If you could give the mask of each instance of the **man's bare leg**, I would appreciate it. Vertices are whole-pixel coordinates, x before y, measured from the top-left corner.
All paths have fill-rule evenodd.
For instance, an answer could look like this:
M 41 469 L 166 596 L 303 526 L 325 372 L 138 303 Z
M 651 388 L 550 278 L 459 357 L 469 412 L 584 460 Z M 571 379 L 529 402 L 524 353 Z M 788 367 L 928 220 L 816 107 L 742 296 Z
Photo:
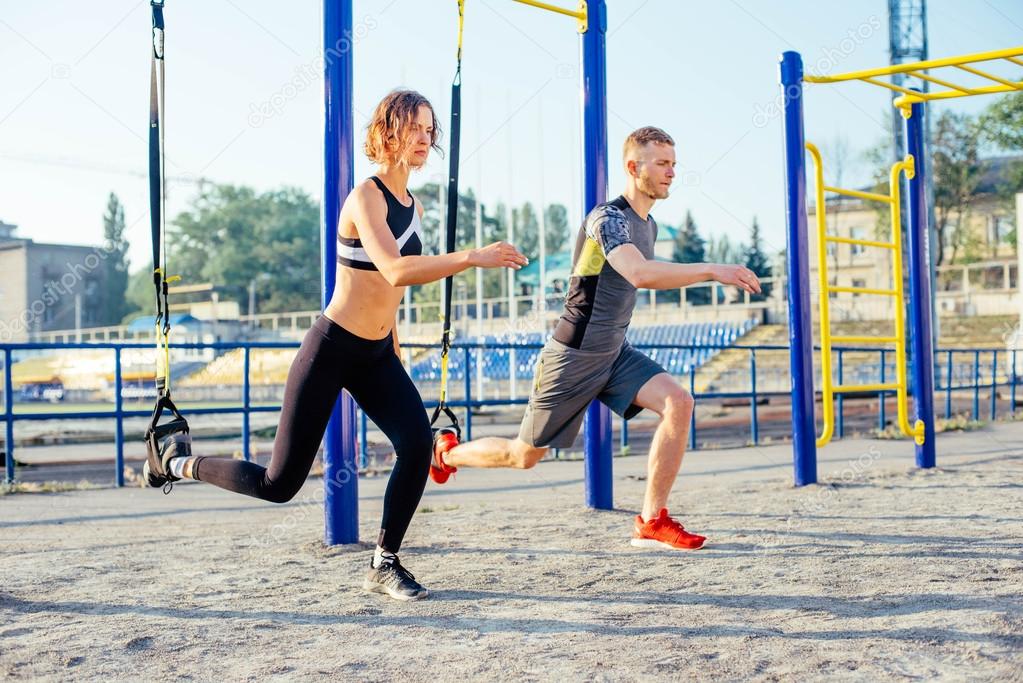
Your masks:
M 531 468 L 544 457 L 548 448 L 534 447 L 518 439 L 509 439 L 494 437 L 488 437 L 463 443 L 446 452 L 443 456 L 444 463 L 453 467 L 506 468 L 517 468 L 526 469 Z
M 667 507 L 667 501 L 683 460 L 694 403 L 693 397 L 667 373 L 661 373 L 648 380 L 640 390 L 634 400 L 635 404 L 655 412 L 661 417 L 650 447 L 647 482 L 642 514 L 644 521 L 648 521 L 656 517 L 660 509 Z

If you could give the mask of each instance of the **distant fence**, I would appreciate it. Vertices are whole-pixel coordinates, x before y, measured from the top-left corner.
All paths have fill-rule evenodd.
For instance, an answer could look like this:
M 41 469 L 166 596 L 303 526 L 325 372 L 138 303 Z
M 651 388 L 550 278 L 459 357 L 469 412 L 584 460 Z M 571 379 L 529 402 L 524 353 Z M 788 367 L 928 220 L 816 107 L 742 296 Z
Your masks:
M 5 479 L 10 484 L 15 478 L 14 424 L 24 421 L 85 419 L 115 419 L 114 480 L 117 486 L 124 486 L 124 418 L 151 416 L 151 409 L 125 409 L 124 400 L 137 394 L 137 383 L 124 382 L 122 368 L 122 355 L 125 350 L 153 349 L 151 344 L 123 343 L 57 344 L 26 343 L 22 344 L 0 344 L 3 355 L 5 444 Z M 16 353 L 65 350 L 109 350 L 114 356 L 113 409 L 78 411 L 39 410 L 35 411 L 18 410 L 11 368 Z M 1010 412 L 1014 416 L 1018 381 L 1016 351 L 991 348 L 939 349 L 935 354 L 935 396 L 943 400 L 945 418 L 952 417 L 952 392 L 972 392 L 972 419 L 981 419 L 982 392 L 989 391 L 989 418 L 995 420 L 999 387 L 1008 387 Z M 779 345 L 635 344 L 638 349 L 720 350 L 736 349 L 748 354 L 749 388 L 736 391 L 696 391 L 697 366 L 690 367 L 688 373 L 677 377 L 698 400 L 748 399 L 750 409 L 749 440 L 754 446 L 760 442 L 759 400 L 770 397 L 789 397 L 789 390 L 765 390 L 758 382 L 758 353 L 788 351 L 788 347 Z M 272 413 L 280 410 L 280 404 L 252 405 L 251 356 L 253 349 L 298 349 L 296 342 L 226 342 L 209 344 L 171 344 L 172 349 L 225 351 L 243 349 L 241 400 L 237 405 L 210 407 L 189 407 L 187 415 L 242 414 L 241 452 L 246 459 L 251 459 L 251 439 L 250 416 L 254 413 Z M 473 398 L 475 355 L 498 349 L 540 349 L 542 344 L 459 343 L 452 346 L 452 353 L 463 354 L 464 367 L 469 368 L 462 380 L 461 397 L 448 401 L 452 407 L 464 409 L 465 438 L 472 439 L 473 409 L 491 406 L 524 405 L 528 398 Z M 856 347 L 834 348 L 837 357 L 836 372 L 840 377 L 845 371 L 845 354 L 877 354 L 878 362 L 872 366 L 858 361 L 855 373 L 874 372 L 880 382 L 894 375 L 893 350 Z M 366 466 L 367 420 L 360 410 L 360 465 Z M 836 400 L 836 437 L 844 436 L 843 404 L 851 398 L 839 395 Z M 887 421 L 885 400 L 878 400 L 878 425 L 883 430 Z M 406 351 L 438 349 L 438 344 L 408 344 L 402 346 Z M 698 427 L 694 413 L 689 436 L 690 448 L 696 448 Z M 628 445 L 628 424 L 623 421 L 620 432 L 623 447 Z M 895 393 L 888 391 L 869 394 L 882 397 Z M 426 400 L 427 409 L 436 406 L 437 400 Z

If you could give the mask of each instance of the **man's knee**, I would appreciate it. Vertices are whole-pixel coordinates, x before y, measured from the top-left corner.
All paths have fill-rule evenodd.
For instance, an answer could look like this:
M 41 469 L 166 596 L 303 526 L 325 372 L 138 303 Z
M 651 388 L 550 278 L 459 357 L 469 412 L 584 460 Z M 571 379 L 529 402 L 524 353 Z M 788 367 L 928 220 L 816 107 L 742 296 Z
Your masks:
M 688 424 L 693 412 L 695 405 L 694 397 L 687 391 L 681 387 L 677 387 L 674 391 L 670 392 L 665 398 L 664 403 L 663 418 L 669 420 Z
M 545 447 L 536 447 L 520 441 L 514 441 L 511 453 L 511 463 L 513 467 L 523 469 L 532 469 L 546 454 L 548 449 Z

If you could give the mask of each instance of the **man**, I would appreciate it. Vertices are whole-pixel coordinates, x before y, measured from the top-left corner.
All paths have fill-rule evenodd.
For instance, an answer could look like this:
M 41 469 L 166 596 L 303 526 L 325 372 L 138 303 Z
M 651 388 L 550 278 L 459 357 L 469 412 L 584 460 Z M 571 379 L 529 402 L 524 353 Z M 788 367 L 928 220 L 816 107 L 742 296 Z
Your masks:
M 761 292 L 755 273 L 740 265 L 670 263 L 653 260 L 657 226 L 649 212 L 656 201 L 667 197 L 675 172 L 674 140 L 660 128 L 646 127 L 634 131 L 624 142 L 623 157 L 628 182 L 622 196 L 591 210 L 576 240 L 571 281 L 562 316 L 539 357 L 529 401 L 517 439 L 485 438 L 457 445 L 453 433 L 440 432 L 436 438 L 431 477 L 441 484 L 459 467 L 534 467 L 550 447 L 569 448 L 576 438 L 589 403 L 596 398 L 627 420 L 647 408 L 661 416 L 650 447 L 646 492 L 641 515 L 637 516 L 631 544 L 637 547 L 691 549 L 702 547 L 705 537 L 690 533 L 667 512 L 667 500 L 681 465 L 694 405 L 693 397 L 657 363 L 635 349 L 625 340 L 639 288 L 672 290 L 709 280 L 739 287 L 751 293 Z

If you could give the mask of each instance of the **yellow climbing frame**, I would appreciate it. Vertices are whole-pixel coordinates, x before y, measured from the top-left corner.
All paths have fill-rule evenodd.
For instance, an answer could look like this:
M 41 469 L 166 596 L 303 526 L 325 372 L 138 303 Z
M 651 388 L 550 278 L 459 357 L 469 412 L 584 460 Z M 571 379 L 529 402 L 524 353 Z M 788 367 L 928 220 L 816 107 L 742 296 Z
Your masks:
M 822 158 L 819 150 L 813 143 L 807 143 L 806 147 L 814 163 L 815 179 L 819 290 L 819 310 L 821 337 L 823 431 L 816 443 L 819 448 L 830 442 L 835 426 L 834 395 L 839 393 L 896 391 L 898 400 L 898 422 L 903 433 L 915 439 L 916 443 L 924 444 L 924 422 L 920 420 L 910 427 L 906 365 L 906 333 L 902 268 L 900 174 L 904 173 L 909 180 L 915 175 L 915 159 L 910 155 L 892 165 L 889 178 L 889 195 L 827 186 L 824 182 Z M 835 286 L 829 283 L 827 248 L 828 243 L 851 244 L 892 250 L 893 289 Z M 872 295 L 889 296 L 895 299 L 895 329 L 893 336 L 869 336 L 833 335 L 830 326 L 830 294 L 839 292 Z M 888 204 L 891 216 L 891 242 L 828 235 L 826 230 L 825 192 Z M 862 344 L 895 343 L 896 382 L 856 385 L 835 385 L 832 375 L 832 343 Z
M 804 81 L 811 83 L 831 83 L 856 80 L 889 89 L 902 95 L 893 101 L 907 119 L 911 105 L 916 103 L 978 95 L 1003 93 L 1023 89 L 1023 81 L 1013 81 L 972 66 L 980 62 L 1004 61 L 1023 67 L 1023 46 L 1017 47 L 953 57 L 916 62 L 829 76 L 804 75 Z M 931 92 L 918 92 L 878 78 L 896 74 L 903 74 L 923 80 L 942 88 Z M 965 72 L 995 83 L 987 86 L 970 87 L 954 83 L 949 78 L 939 77 L 924 72 L 931 70 L 939 71 L 943 75 Z

